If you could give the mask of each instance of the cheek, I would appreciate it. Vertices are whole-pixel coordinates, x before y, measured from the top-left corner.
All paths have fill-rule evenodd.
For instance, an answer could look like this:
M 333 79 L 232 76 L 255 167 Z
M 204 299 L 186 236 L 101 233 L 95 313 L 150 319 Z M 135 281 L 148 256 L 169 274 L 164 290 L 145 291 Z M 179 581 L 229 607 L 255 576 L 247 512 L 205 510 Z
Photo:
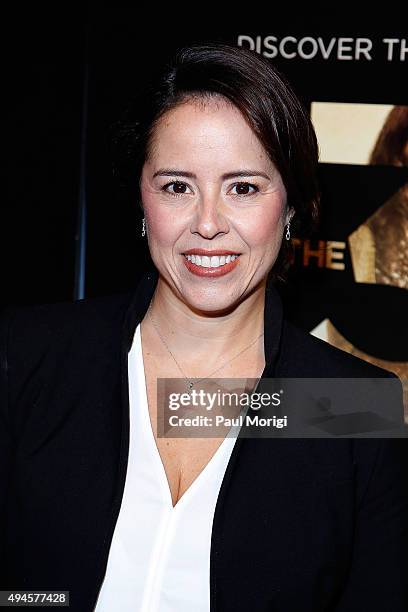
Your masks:
M 265 203 L 265 205 L 256 210 L 251 211 L 242 230 L 243 234 L 250 245 L 253 249 L 259 248 L 260 249 L 274 249 L 276 244 L 280 244 L 282 236 L 284 219 L 284 208 L 282 200 L 273 200 Z
M 158 201 L 159 197 L 157 194 L 145 191 L 142 196 L 144 207 L 144 214 L 148 230 L 149 245 L 152 249 L 156 245 L 160 245 L 161 248 L 171 247 L 174 243 L 182 229 L 182 218 L 180 214 L 176 214 L 176 210 L 172 210 L 171 206 L 163 206 L 163 203 Z

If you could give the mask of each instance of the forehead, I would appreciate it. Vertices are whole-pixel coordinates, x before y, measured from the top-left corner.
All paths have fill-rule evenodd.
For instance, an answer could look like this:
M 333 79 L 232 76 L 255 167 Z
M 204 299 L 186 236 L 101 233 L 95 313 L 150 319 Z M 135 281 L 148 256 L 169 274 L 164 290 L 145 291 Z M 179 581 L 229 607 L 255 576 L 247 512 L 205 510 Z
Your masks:
M 201 99 L 184 102 L 167 112 L 160 118 L 154 129 L 150 144 L 150 158 L 157 161 L 170 155 L 173 162 L 180 158 L 192 160 L 220 161 L 221 157 L 230 161 L 258 160 L 266 164 L 272 164 L 270 159 L 262 144 L 240 111 L 228 100 L 219 97 L 212 99 Z

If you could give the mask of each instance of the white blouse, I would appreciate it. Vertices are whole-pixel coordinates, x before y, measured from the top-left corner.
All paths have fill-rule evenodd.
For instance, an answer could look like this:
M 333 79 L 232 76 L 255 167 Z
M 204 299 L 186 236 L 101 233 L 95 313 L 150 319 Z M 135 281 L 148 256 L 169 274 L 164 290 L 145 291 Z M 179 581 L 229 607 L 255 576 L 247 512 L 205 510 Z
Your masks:
M 140 330 L 139 324 L 135 331 L 131 349 L 128 356 L 130 424 L 129 460 L 122 503 L 111 544 L 106 572 L 95 609 L 96 612 L 111 612 L 116 609 L 125 612 L 206 612 L 210 611 L 210 589 L 209 585 L 211 532 L 215 507 L 223 477 L 239 430 L 232 428 L 209 462 L 174 507 L 165 471 L 156 444 L 149 416 Z

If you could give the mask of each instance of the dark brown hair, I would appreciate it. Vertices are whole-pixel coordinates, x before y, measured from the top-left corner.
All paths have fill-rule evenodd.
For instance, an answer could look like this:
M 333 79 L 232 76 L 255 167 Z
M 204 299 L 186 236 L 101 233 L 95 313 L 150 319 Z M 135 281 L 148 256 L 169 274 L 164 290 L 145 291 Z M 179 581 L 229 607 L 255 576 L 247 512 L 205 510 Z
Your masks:
M 218 42 L 185 46 L 156 74 L 127 110 L 122 120 L 113 126 L 114 169 L 122 184 L 133 187 L 135 196 L 141 205 L 139 183 L 143 166 L 147 158 L 155 127 L 162 116 L 177 105 L 193 98 L 223 96 L 238 108 L 264 147 L 281 176 L 287 192 L 287 203 L 295 212 L 291 225 L 291 232 L 299 237 L 307 237 L 315 227 L 318 219 L 319 193 L 317 181 L 318 147 L 315 133 L 308 113 L 304 108 L 285 79 L 268 60 L 253 51 Z M 272 271 L 274 277 L 283 279 L 292 257 L 292 252 L 287 241 L 283 240 L 281 249 Z

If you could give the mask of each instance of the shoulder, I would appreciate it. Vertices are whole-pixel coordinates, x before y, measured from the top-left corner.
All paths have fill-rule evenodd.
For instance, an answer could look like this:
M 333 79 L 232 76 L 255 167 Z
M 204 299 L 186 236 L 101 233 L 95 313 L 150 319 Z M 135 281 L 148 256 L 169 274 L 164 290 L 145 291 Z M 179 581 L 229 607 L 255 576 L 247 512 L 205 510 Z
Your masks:
M 72 370 L 81 363 L 89 363 L 93 360 L 118 350 L 121 330 L 127 309 L 132 298 L 133 292 L 129 292 L 69 302 L 62 302 L 23 306 L 15 306 L 4 308 L 0 314 L 0 386 L 2 405 L 6 406 L 33 387 L 33 391 L 58 368 L 62 372 Z
M 387 370 L 372 364 L 346 352 L 324 341 L 301 329 L 284 319 L 282 329 L 281 345 L 279 359 L 279 369 L 286 372 L 291 376 L 308 377 L 365 377 L 369 378 L 388 377 L 397 377 Z
M 83 339 L 89 338 L 103 331 L 115 330 L 122 323 L 124 315 L 132 297 L 132 292 L 128 292 L 81 300 L 31 305 L 7 307 L 1 311 L 0 316 L 1 351 L 13 352 L 23 348 L 25 352 L 40 351 L 48 346 L 50 342 L 57 338 L 61 340 L 65 337 L 72 339 L 73 335 L 81 335 Z

